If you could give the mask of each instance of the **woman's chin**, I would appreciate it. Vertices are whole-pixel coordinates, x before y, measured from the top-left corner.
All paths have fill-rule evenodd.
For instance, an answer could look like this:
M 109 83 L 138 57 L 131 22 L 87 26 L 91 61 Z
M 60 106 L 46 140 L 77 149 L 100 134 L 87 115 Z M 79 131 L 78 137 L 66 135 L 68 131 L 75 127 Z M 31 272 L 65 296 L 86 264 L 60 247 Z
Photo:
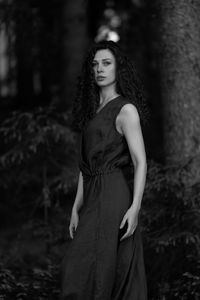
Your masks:
M 110 85 L 112 85 L 112 83 L 104 82 L 102 81 L 98 81 L 96 82 L 97 86 L 102 87 L 106 87 Z

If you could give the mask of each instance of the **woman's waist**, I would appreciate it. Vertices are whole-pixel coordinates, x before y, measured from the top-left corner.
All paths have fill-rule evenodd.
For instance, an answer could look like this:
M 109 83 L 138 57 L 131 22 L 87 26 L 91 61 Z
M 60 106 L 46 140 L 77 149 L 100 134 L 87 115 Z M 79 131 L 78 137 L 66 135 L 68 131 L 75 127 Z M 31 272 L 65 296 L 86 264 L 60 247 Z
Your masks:
M 82 173 L 83 177 L 94 177 L 108 174 L 116 172 L 122 172 L 126 174 L 130 174 L 130 176 L 133 172 L 133 167 L 131 164 L 127 164 L 125 165 L 112 165 L 102 166 L 90 167 L 85 165 L 80 166 L 80 169 Z

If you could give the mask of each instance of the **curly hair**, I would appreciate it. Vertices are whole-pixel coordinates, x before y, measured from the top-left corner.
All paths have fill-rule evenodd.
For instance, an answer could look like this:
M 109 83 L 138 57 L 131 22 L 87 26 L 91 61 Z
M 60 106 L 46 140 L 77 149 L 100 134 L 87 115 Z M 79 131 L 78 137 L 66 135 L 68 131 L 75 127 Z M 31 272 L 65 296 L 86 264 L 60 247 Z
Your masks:
M 95 81 L 93 67 L 93 59 L 95 55 L 98 50 L 109 49 L 114 56 L 116 61 L 116 92 L 127 99 L 136 106 L 139 114 L 142 126 L 146 125 L 149 119 L 150 113 L 144 93 L 144 89 L 142 83 L 133 63 L 123 52 L 120 48 L 118 44 L 112 41 L 101 41 L 92 45 L 84 61 L 82 68 L 82 73 L 78 80 L 77 94 L 74 100 L 72 110 L 72 116 L 73 118 L 72 125 L 76 130 L 80 131 L 86 126 L 88 121 L 93 118 L 96 113 L 97 109 L 99 105 L 99 88 Z

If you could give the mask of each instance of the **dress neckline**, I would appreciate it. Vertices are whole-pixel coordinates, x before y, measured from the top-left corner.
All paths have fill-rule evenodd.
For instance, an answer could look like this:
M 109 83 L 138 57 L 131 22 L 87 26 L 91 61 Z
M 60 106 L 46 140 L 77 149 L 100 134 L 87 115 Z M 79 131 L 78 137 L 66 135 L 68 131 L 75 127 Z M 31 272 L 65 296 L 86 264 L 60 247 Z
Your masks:
M 102 109 L 103 111 L 105 107 L 106 108 L 109 104 L 110 103 L 116 100 L 120 97 L 122 96 L 120 95 L 117 96 L 113 98 L 113 99 L 109 101 L 97 112 L 96 111 L 96 116 L 101 113 Z

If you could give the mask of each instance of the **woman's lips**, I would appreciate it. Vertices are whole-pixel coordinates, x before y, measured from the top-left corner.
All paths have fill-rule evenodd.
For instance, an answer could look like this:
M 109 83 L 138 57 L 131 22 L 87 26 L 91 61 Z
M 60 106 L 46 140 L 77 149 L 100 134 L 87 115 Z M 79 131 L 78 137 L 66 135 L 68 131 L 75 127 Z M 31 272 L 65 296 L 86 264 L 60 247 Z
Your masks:
M 100 81 L 104 80 L 106 77 L 102 76 L 97 76 L 97 80 Z

